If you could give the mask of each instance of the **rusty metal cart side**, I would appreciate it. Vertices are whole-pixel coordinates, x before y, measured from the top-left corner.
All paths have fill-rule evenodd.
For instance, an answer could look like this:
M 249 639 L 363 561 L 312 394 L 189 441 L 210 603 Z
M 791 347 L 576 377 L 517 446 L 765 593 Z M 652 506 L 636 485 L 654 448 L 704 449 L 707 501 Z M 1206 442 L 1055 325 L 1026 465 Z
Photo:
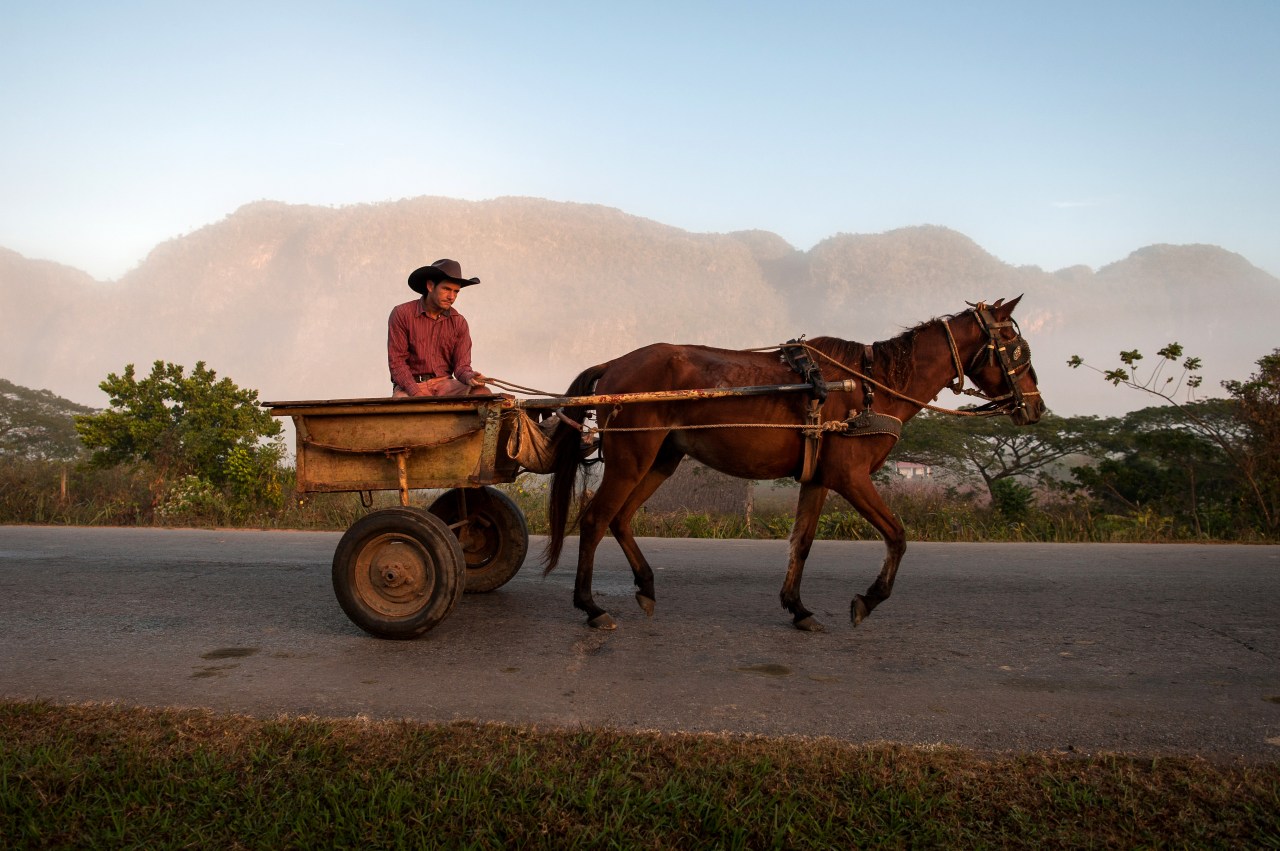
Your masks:
M 291 416 L 296 432 L 297 491 L 299 495 L 332 492 L 359 492 L 398 491 L 401 506 L 371 512 L 346 530 L 333 556 L 333 583 L 336 597 L 349 618 L 367 632 L 382 638 L 414 638 L 433 628 L 453 611 L 464 592 L 493 591 L 516 575 L 529 549 L 526 519 L 507 495 L 489 485 L 513 481 L 520 468 L 503 450 L 516 413 L 514 399 L 499 394 L 464 397 L 263 402 L 274 416 Z M 426 509 L 408 505 L 410 489 L 448 489 Z

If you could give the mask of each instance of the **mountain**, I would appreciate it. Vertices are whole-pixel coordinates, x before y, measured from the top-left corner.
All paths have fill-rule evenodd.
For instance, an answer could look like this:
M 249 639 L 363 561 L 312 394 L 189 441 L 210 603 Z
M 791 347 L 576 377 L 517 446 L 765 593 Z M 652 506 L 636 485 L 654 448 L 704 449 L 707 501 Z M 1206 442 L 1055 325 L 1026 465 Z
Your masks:
M 482 285 L 464 290 L 457 306 L 472 324 L 477 369 L 509 381 L 558 394 L 581 368 L 654 341 L 693 342 L 737 348 L 769 346 L 804 333 L 873 341 L 934 316 L 957 312 L 968 302 L 1026 294 L 1016 316 L 1032 345 L 1047 402 L 1059 413 L 1110 413 L 1155 401 L 1108 387 L 1094 374 L 1064 367 L 1072 353 L 1109 368 L 1122 348 L 1153 352 L 1174 339 L 1206 361 L 1206 390 L 1216 391 L 1219 378 L 1246 378 L 1255 360 L 1280 344 L 1268 322 L 1280 306 L 1280 280 L 1215 246 L 1149 246 L 1096 271 L 1080 266 L 1053 272 L 1005 264 L 960 233 L 931 224 L 872 235 L 838 234 L 803 252 L 765 230 L 712 234 L 693 233 L 601 206 L 511 197 L 479 202 L 423 197 L 385 203 L 329 208 L 262 201 L 246 205 L 215 224 L 160 244 L 132 271 L 115 282 L 98 282 L 77 270 L 0 251 L 0 376 L 98 406 L 106 402 L 97 382 L 131 362 L 146 370 L 157 358 L 192 366 L 199 360 L 265 399 L 314 399 L 388 395 L 385 322 L 391 307 L 414 296 L 404 282 L 409 271 L 443 256 L 456 258 Z
M 83 447 L 74 426 L 74 416 L 93 413 L 93 409 L 74 403 L 43 390 L 32 390 L 0 378 L 0 457 L 57 460 L 71 460 L 84 452 Z
M 29 260 L 14 252 L 0 248 L 0 376 L 20 380 L 34 377 L 36 386 L 52 386 L 61 376 L 48 370 L 46 340 L 66 333 L 66 322 L 72 312 L 79 312 L 78 300 L 92 298 L 102 289 L 87 273 L 47 261 Z M 83 398 L 91 395 L 77 389 L 72 393 Z

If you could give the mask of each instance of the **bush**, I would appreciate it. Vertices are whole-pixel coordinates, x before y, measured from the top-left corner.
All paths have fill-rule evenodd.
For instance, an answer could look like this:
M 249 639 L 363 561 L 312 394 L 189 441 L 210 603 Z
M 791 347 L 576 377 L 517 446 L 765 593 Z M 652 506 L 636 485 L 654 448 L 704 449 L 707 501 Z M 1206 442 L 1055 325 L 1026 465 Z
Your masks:
M 999 514 L 1008 519 L 1017 521 L 1026 517 L 1034 499 L 1034 493 L 1032 489 L 1010 478 L 1004 478 L 994 481 L 991 485 L 991 498 L 993 507 Z
M 375 492 L 367 505 L 357 493 L 310 494 L 298 499 L 293 469 L 273 470 L 275 492 L 255 499 L 236 491 L 233 481 L 220 488 L 195 475 L 159 485 L 156 471 L 145 465 L 100 469 L 91 466 L 0 456 L 0 524 L 235 526 L 343 531 L 371 510 L 400 505 L 396 491 Z M 1059 491 L 1044 493 L 1015 491 L 1017 515 L 1010 517 L 1008 506 L 983 504 L 973 493 L 928 482 L 881 482 L 881 495 L 915 541 L 1142 542 L 1227 539 L 1209 538 L 1149 507 L 1126 513 L 1099 510 L 1085 495 Z M 664 512 L 641 509 L 632 525 L 637 536 L 714 538 L 787 539 L 794 521 L 790 510 L 725 513 L 685 510 Z M 832 495 L 820 516 L 817 537 L 829 540 L 879 540 L 879 534 L 842 498 Z M 545 478 L 526 474 L 513 483 L 499 486 L 525 514 L 531 535 L 547 534 Z M 441 491 L 413 490 L 410 497 L 413 505 L 428 506 Z M 1231 533 L 1234 526 L 1212 524 Z M 1260 535 L 1233 540 L 1262 540 Z

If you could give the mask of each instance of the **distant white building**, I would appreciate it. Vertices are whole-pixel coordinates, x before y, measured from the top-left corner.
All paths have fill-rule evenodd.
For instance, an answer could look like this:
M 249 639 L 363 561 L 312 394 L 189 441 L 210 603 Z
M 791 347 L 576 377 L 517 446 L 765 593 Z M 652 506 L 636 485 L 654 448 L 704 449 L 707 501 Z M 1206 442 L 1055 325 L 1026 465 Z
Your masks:
M 910 462 L 895 462 L 896 472 L 901 476 L 908 479 L 924 478 L 931 477 L 933 475 L 931 466 Z

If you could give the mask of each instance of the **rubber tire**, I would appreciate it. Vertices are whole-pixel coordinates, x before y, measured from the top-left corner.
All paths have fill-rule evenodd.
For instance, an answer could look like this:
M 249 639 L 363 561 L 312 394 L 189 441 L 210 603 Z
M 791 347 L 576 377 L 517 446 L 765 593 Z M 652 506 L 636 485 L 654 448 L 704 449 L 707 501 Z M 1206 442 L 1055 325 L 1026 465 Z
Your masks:
M 444 620 L 460 602 L 465 582 L 463 555 L 457 539 L 440 519 L 418 508 L 391 508 L 370 513 L 353 524 L 342 537 L 334 554 L 332 573 L 333 586 L 338 602 L 351 621 L 369 634 L 386 639 L 411 639 L 421 636 Z
M 527 522 L 519 507 L 503 492 L 491 487 L 459 488 L 448 491 L 436 499 L 428 510 L 453 528 L 459 539 L 465 562 L 465 593 L 479 593 L 493 591 L 508 582 L 520 569 L 527 555 L 529 546 Z M 460 498 L 465 500 L 467 516 L 463 518 L 459 502 Z M 467 525 L 455 525 L 465 520 Z

